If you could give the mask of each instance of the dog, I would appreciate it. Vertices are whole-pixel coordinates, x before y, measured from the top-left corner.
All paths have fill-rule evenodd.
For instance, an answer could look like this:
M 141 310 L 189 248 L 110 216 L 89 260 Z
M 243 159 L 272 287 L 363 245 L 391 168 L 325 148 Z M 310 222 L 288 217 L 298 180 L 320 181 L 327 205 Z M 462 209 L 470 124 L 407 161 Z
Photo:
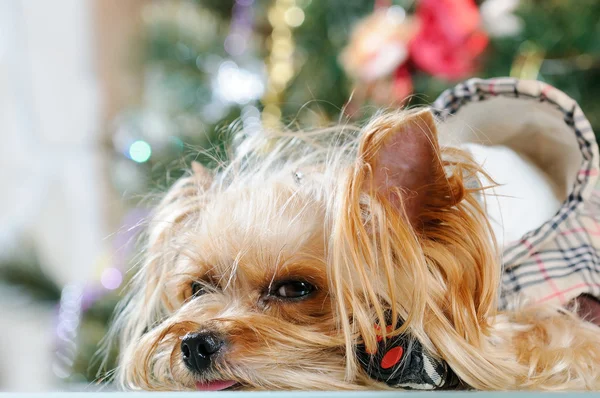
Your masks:
M 498 188 L 474 149 L 440 144 L 436 115 L 428 108 L 379 113 L 362 128 L 342 127 L 326 130 L 249 135 L 242 132 L 234 138 L 231 161 L 214 171 L 197 164 L 167 192 L 149 222 L 142 263 L 121 306 L 113 331 L 120 341 L 120 360 L 116 380 L 126 390 L 388 390 L 397 388 L 594 390 L 600 388 L 600 328 L 577 314 L 578 306 L 566 308 L 550 303 L 524 300 L 504 309 L 500 304 L 503 269 L 499 236 L 488 213 L 489 191 Z M 581 307 L 597 309 L 595 300 L 583 301 Z M 557 188 L 541 185 L 547 193 Z

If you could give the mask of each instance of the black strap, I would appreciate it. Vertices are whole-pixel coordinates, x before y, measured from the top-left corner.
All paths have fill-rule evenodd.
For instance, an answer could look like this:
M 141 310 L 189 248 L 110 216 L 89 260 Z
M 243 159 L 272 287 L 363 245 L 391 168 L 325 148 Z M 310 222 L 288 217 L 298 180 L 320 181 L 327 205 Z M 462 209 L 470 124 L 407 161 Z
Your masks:
M 381 336 L 382 334 L 378 325 L 374 325 L 378 332 L 378 340 L 377 351 L 373 353 L 367 352 L 365 345 L 361 344 L 357 346 L 357 357 L 363 368 L 371 378 L 383 382 L 392 387 L 398 388 L 419 390 L 450 389 L 456 388 L 461 382 L 446 362 L 429 354 L 417 339 L 407 334 L 391 337 L 384 340 Z M 403 322 L 399 321 L 397 328 L 401 326 Z M 391 327 L 387 325 L 387 331 L 390 332 Z

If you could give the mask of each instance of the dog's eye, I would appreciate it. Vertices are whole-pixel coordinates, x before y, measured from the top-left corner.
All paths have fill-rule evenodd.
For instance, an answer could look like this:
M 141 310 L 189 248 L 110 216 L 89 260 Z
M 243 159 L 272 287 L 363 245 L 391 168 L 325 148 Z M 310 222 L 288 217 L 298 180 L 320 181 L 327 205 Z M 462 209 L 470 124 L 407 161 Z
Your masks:
M 271 294 L 279 298 L 288 299 L 295 299 L 304 297 L 308 295 L 314 291 L 315 287 L 307 282 L 301 281 L 288 281 L 290 282 L 285 282 L 279 285 Z
M 196 297 L 201 295 L 205 293 L 205 290 L 204 285 L 198 282 L 193 282 L 191 283 L 192 297 Z

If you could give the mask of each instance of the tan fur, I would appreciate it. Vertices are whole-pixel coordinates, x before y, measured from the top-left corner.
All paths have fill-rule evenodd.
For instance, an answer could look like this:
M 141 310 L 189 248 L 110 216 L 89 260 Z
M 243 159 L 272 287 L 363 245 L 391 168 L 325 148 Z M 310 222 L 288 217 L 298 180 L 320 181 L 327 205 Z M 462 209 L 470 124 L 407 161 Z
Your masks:
M 467 154 L 453 148 L 438 148 L 433 118 L 425 111 L 380 114 L 360 131 L 349 128 L 268 136 L 237 137 L 234 160 L 216 172 L 212 181 L 200 167 L 194 165 L 195 173 L 173 185 L 150 221 L 144 259 L 112 331 L 120 337 L 121 359 L 116 378 L 124 388 L 154 390 L 192 390 L 199 379 L 186 370 L 180 358 L 179 342 L 187 333 L 207 328 L 217 329 L 228 337 L 228 348 L 211 372 L 200 380 L 237 380 L 243 389 L 349 389 L 384 389 L 388 387 L 367 377 L 355 360 L 355 346 L 360 339 L 373 348 L 376 340 L 373 322 L 384 322 L 384 310 L 407 321 L 394 335 L 409 330 L 432 352 L 444 359 L 467 385 L 482 390 L 527 389 L 600 389 L 600 329 L 565 310 L 521 304 L 513 312 L 497 312 L 500 277 L 498 253 L 476 190 L 466 188 L 465 179 L 475 179 L 481 170 Z M 427 166 L 428 183 L 408 189 L 381 184 L 394 176 L 378 177 L 382 152 L 391 135 L 414 127 L 428 138 L 434 159 Z M 308 299 L 295 302 L 274 301 L 264 295 L 272 283 L 287 278 L 299 278 L 312 282 L 318 291 Z M 190 281 L 203 281 L 210 292 L 198 298 L 191 298 Z

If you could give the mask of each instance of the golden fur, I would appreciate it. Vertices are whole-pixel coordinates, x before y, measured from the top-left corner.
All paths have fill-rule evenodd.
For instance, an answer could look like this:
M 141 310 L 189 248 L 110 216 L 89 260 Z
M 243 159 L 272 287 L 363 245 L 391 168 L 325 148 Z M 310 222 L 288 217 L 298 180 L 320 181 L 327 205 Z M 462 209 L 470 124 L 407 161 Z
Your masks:
M 116 378 L 124 388 L 154 390 L 194 390 L 196 381 L 237 380 L 241 389 L 314 389 L 385 389 L 390 388 L 367 377 L 355 358 L 355 345 L 362 339 L 371 348 L 376 342 L 374 322 L 384 322 L 385 310 L 406 321 L 394 334 L 410 331 L 430 351 L 445 360 L 467 386 L 483 390 L 527 389 L 580 390 L 600 388 L 600 329 L 565 310 L 523 303 L 511 312 L 497 311 L 501 267 L 495 243 L 479 199 L 480 189 L 464 183 L 483 172 L 464 151 L 438 147 L 434 120 L 429 112 L 420 110 L 380 114 L 361 130 L 346 128 L 268 136 L 237 136 L 232 161 L 212 174 L 195 164 L 193 173 L 177 182 L 168 192 L 150 220 L 143 263 L 133 281 L 130 294 L 123 304 L 112 332 L 120 337 L 121 356 Z M 228 348 L 208 374 L 193 376 L 182 364 L 179 345 L 184 334 L 210 327 L 228 336 Z M 288 278 L 301 278 L 318 287 L 316 293 L 307 299 L 294 302 L 276 301 L 264 295 L 273 282 Z M 190 281 L 201 281 L 209 292 L 198 298 L 191 297 Z M 398 167 L 410 173 L 394 175 L 392 153 L 404 159 Z

